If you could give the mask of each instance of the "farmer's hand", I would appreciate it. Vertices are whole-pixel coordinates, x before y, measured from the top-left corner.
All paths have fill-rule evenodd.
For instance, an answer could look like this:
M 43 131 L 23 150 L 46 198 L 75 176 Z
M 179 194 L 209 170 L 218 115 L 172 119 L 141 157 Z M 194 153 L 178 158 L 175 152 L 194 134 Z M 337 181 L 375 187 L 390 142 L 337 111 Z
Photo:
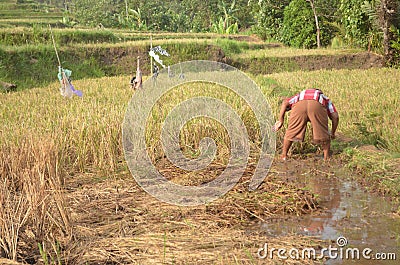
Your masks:
M 272 128 L 274 132 L 276 132 L 282 127 L 283 123 L 284 122 L 278 121 L 277 121 Z

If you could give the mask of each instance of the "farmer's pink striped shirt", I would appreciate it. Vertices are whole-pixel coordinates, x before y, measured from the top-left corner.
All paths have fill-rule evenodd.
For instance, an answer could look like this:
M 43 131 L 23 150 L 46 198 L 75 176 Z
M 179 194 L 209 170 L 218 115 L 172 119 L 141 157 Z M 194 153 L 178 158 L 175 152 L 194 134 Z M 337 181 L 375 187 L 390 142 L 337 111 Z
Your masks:
M 337 111 L 334 105 L 328 97 L 323 94 L 321 90 L 315 89 L 307 89 L 302 91 L 294 96 L 290 97 L 288 100 L 291 109 L 293 105 L 299 101 L 304 100 L 315 100 L 317 101 L 327 108 L 328 114 L 329 115 Z

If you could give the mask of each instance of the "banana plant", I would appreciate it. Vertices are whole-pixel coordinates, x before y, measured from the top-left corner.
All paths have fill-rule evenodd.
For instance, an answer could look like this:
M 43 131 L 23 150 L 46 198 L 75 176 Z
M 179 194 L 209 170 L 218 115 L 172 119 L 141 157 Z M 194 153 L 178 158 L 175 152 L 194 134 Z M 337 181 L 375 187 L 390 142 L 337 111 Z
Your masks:
M 218 4 L 218 7 L 223 16 L 219 18 L 219 20 L 213 23 L 213 31 L 217 33 L 224 34 L 231 34 L 238 33 L 238 25 L 237 23 L 238 19 L 235 15 L 235 13 L 240 10 L 237 8 L 235 8 L 236 2 L 237 1 L 233 0 L 229 7 L 226 2 L 224 0 L 220 0 Z

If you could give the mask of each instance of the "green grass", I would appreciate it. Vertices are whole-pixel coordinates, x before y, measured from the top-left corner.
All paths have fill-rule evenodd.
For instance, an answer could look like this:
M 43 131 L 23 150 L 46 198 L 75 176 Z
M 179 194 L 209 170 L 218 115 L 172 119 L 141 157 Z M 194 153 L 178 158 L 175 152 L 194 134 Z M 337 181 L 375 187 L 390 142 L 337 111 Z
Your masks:
M 12 28 L 0 29 L 0 45 L 16 47 L 17 46 L 45 44 L 52 44 L 51 33 L 49 26 L 47 25 L 34 24 L 31 28 L 22 27 Z M 56 45 L 66 45 L 90 43 L 114 43 L 121 40 L 121 37 L 108 30 L 98 30 L 76 29 L 52 29 Z
M 60 18 L 64 15 L 63 14 L 62 12 L 54 12 L 48 13 L 32 10 L 25 10 L 19 9 L 21 10 L 1 10 L 0 13 L 0 17 L 3 19 L 14 19 L 18 17 L 21 18 L 21 17 L 28 18 L 33 18 L 37 19 L 40 18 L 44 19 L 55 18 Z
M 329 48 L 317 49 L 302 49 L 279 46 L 279 48 L 271 47 L 270 49 L 254 50 L 247 51 L 246 53 L 240 53 L 233 56 L 233 59 L 239 59 L 262 58 L 283 58 L 303 56 L 316 56 L 320 55 L 325 56 L 331 56 L 349 54 L 353 54 L 357 52 L 361 52 L 361 50 L 355 49 L 333 49 Z
M 249 44 L 246 42 L 241 42 L 233 40 L 220 38 L 217 38 L 215 41 L 216 44 L 222 48 L 226 55 L 231 56 L 235 54 L 243 54 L 243 51 L 245 51 L 249 49 Z
M 57 49 L 63 66 L 74 71 L 73 78 L 78 79 L 93 77 L 111 76 L 123 74 L 131 74 L 135 67 L 137 55 L 142 57 L 142 70 L 146 74 L 150 74 L 148 52 L 150 45 L 150 40 L 130 41 L 118 43 L 105 42 L 97 43 L 57 45 Z M 17 84 L 19 90 L 23 89 L 46 85 L 54 80 L 58 64 L 55 52 L 49 34 L 44 34 L 40 29 L 31 31 L 32 36 L 31 40 L 36 37 L 35 44 L 31 44 L 15 46 L 7 45 L 0 46 L 0 54 L 2 58 L 0 65 L 0 75 L 3 81 Z M 221 59 L 220 49 L 214 40 L 200 39 L 193 40 L 185 39 L 157 39 L 153 41 L 153 46 L 160 45 L 169 52 L 172 56 L 163 58 L 165 64 L 170 65 L 189 60 L 214 60 Z M 72 41 L 80 36 L 94 40 L 97 36 L 104 41 L 115 38 L 112 33 L 93 31 L 86 31 L 78 32 L 72 30 L 70 34 L 55 37 L 58 39 L 63 38 L 68 43 L 67 37 Z M 0 37 L 11 38 L 4 30 Z M 11 42 L 13 40 L 3 40 Z
M 347 167 L 351 169 L 356 173 L 355 178 L 361 182 L 370 192 L 376 192 L 384 195 L 392 199 L 396 202 L 400 202 L 400 160 L 397 156 L 399 154 L 392 154 L 384 152 L 375 151 L 371 151 L 355 148 L 348 148 L 344 150 L 343 156 L 347 163 Z M 400 206 L 397 211 L 400 215 Z
M 61 29 L 53 27 L 54 38 L 64 67 L 74 70 L 74 78 L 78 79 L 90 77 L 98 77 L 132 73 L 133 63 L 138 55 L 145 57 L 142 71 L 150 72 L 147 52 L 150 47 L 150 37 L 154 46 L 161 45 L 173 56 L 165 58 L 164 62 L 169 65 L 183 61 L 199 59 L 216 60 L 218 56 L 222 58 L 222 53 L 218 51 L 219 47 L 225 50 L 227 54 L 242 52 L 257 47 L 244 42 L 226 39 L 230 36 L 215 34 L 196 34 L 190 33 L 184 34 L 161 32 L 136 33 L 125 30 L 110 30 L 78 28 L 74 29 Z M 32 27 L 26 26 L 0 28 L 0 52 L 2 59 L 0 63 L 0 73 L 3 81 L 16 84 L 19 90 L 29 88 L 46 85 L 53 81 L 53 71 L 49 71 L 49 66 L 53 65 L 55 70 L 58 65 L 52 42 L 50 29 L 48 24 L 44 24 L 45 20 L 34 21 L 25 19 L 19 19 L 9 20 L 0 20 L 6 23 L 29 23 Z
M 56 25 L 60 24 L 60 22 L 61 18 L 50 18 L 46 19 L 40 18 L 23 18 L 19 19 L 0 19 L 0 27 L 4 28 L 5 27 L 31 27 L 35 24 L 46 26 L 49 24 Z
M 20 90 L 37 86 L 44 86 L 54 81 L 56 77 L 58 69 L 58 64 L 54 48 L 50 45 L 38 45 L 34 46 L 27 45 L 25 46 L 17 46 L 10 51 L 5 49 L 3 51 L 0 47 L 0 53 L 2 60 L 0 63 L 0 72 L 2 77 L 2 81 L 6 81 L 17 84 L 19 90 Z M 101 69 L 98 59 L 94 59 L 94 55 L 85 56 L 86 50 L 81 49 L 73 53 L 61 53 L 60 55 L 64 67 L 73 70 L 74 78 L 95 77 L 105 76 L 104 69 Z
M 99 43 L 103 44 L 112 43 L 117 43 L 133 41 L 143 41 L 149 43 L 151 37 L 154 42 L 175 41 L 181 41 L 194 42 L 209 41 L 224 48 L 227 48 L 227 52 L 235 49 L 235 53 L 257 46 L 243 41 L 230 40 L 230 36 L 212 33 L 179 33 L 157 32 L 133 32 L 128 30 L 114 29 L 110 30 L 104 29 L 74 28 L 60 28 L 54 27 L 53 31 L 57 44 L 61 45 L 76 44 Z M 0 28 L 0 45 L 20 45 L 42 43 L 50 43 L 50 30 L 44 19 L 38 19 L 34 21 L 39 23 L 31 23 L 33 19 L 14 19 L 10 20 L 6 19 L 0 19 L 0 23 L 30 23 L 29 27 L 25 26 L 12 27 L 4 28 Z M 53 20 L 51 24 L 59 21 Z M 263 44 L 258 44 L 261 48 Z M 235 37 L 241 37 L 240 34 Z M 51 19 L 59 19 L 55 17 Z

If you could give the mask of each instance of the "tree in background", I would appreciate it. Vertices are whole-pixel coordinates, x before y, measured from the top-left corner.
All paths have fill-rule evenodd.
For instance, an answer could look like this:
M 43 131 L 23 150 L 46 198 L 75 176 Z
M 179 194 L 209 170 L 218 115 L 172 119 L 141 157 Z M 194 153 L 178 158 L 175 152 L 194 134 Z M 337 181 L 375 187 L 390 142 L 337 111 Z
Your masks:
M 308 1 L 304 0 L 293 0 L 284 10 L 284 15 L 282 29 L 280 33 L 282 42 L 287 45 L 300 48 L 310 48 L 329 45 L 336 32 L 333 27 L 329 22 L 325 22 L 325 17 L 321 15 L 318 21 L 318 30 L 313 9 Z M 314 11 L 318 10 L 318 2 L 314 0 Z M 318 45 L 318 40 L 321 43 Z
M 290 46 L 301 48 L 311 48 L 316 46 L 315 24 L 314 24 L 312 11 L 309 7 L 309 4 L 304 0 L 293 0 L 284 10 L 284 17 L 282 31 L 281 35 L 283 43 Z
M 195 32 L 206 32 L 210 30 L 213 22 L 217 16 L 218 10 L 218 0 L 205 1 L 191 0 L 180 0 L 181 12 L 186 14 L 188 19 L 185 23 L 185 26 L 182 31 Z
M 255 24 L 252 30 L 263 39 L 272 39 L 289 44 L 289 38 L 293 37 L 300 38 L 295 40 L 297 46 L 312 47 L 320 45 L 328 45 L 330 41 L 335 35 L 336 31 L 334 25 L 338 20 L 336 14 L 338 7 L 338 0 L 310 0 L 298 1 L 282 0 L 276 1 L 268 0 L 266 1 L 261 0 L 257 1 L 250 1 L 255 19 Z M 285 9 L 290 6 L 302 14 L 302 18 L 297 17 L 295 12 L 291 15 L 287 14 L 285 19 Z M 323 41 L 318 41 L 318 34 L 320 40 L 322 32 L 324 33 Z M 312 20 L 308 20 L 309 15 L 312 10 Z M 311 43 L 311 38 L 315 38 L 315 45 Z M 307 24 L 304 24 L 305 20 L 303 15 L 307 16 Z M 307 39 L 307 34 L 311 34 L 314 36 Z M 300 43 L 302 38 L 308 43 Z M 288 32 L 290 28 L 294 29 L 292 33 Z M 303 31 L 295 33 L 298 29 L 303 29 Z M 314 28 L 315 33 L 310 32 Z M 298 36 L 303 34 L 303 37 Z
M 72 0 L 72 11 L 76 20 L 82 25 L 94 27 L 102 26 L 107 27 L 118 27 L 118 22 L 115 18 L 118 13 L 125 8 L 123 0 L 98 0 L 94 1 L 90 0 Z
M 357 47 L 367 48 L 369 41 L 369 32 L 373 26 L 370 21 L 368 16 L 363 8 L 364 0 L 341 0 L 339 9 L 341 18 L 341 23 L 345 30 L 345 34 L 344 38 L 346 42 L 352 46 Z
M 379 11 L 379 18 L 383 33 L 383 40 L 384 56 L 386 64 L 390 66 L 399 64 L 399 56 L 400 50 L 397 46 L 399 42 L 399 4 L 398 0 L 381 0 Z
M 213 22 L 219 17 L 218 0 L 200 1 L 202 0 L 171 0 L 167 1 L 155 0 L 150 1 L 140 0 L 100 0 L 96 1 L 84 0 L 68 0 L 72 2 L 72 11 L 74 16 L 82 26 L 96 26 L 101 24 L 105 27 L 117 27 L 128 28 L 136 30 L 156 30 L 178 32 L 199 32 L 210 31 Z M 248 17 L 248 13 L 246 16 L 241 15 L 240 17 Z M 241 3 L 245 0 L 237 0 Z
M 307 0 L 310 4 L 312 9 L 315 21 L 316 29 L 316 37 L 317 47 L 320 48 L 321 46 L 320 33 L 321 33 L 318 16 L 315 5 L 315 0 Z
M 382 53 L 383 51 L 383 33 L 379 20 L 379 10 L 380 0 L 373 0 L 369 2 L 365 0 L 363 4 L 362 3 L 362 8 L 363 12 L 367 15 L 369 22 L 370 26 L 371 26 L 368 31 L 368 51 L 372 51 Z
M 281 38 L 280 31 L 282 27 L 283 23 L 284 11 L 285 7 L 288 6 L 291 1 L 289 0 L 280 0 L 276 1 L 272 0 L 250 0 L 249 3 L 252 8 L 252 13 L 256 22 L 252 28 L 254 32 L 264 40 L 271 39 L 280 40 Z
M 233 1 L 221 0 L 154 0 L 150 1 L 142 0 L 53 0 L 51 4 L 59 6 L 68 6 L 70 11 L 68 15 L 75 20 L 70 23 L 64 23 L 71 26 L 77 21 L 79 25 L 88 26 L 122 27 L 134 30 L 157 30 L 177 32 L 207 32 L 214 31 L 222 33 L 233 33 L 251 27 L 252 32 L 260 36 L 263 40 L 270 39 L 282 42 L 290 46 L 310 48 L 318 46 L 318 32 L 321 46 L 329 46 L 333 39 L 340 40 L 343 46 L 359 47 L 384 54 L 389 65 L 400 57 L 398 47 L 400 47 L 399 28 L 399 0 L 237 0 Z M 43 3 L 50 3 L 44 0 Z
M 252 12 L 253 8 L 251 2 L 251 0 L 236 0 L 236 5 L 239 10 L 238 11 L 235 15 L 237 19 L 238 25 L 240 31 L 249 31 L 254 24 L 255 26 L 255 18 Z
M 387 65 L 391 65 L 398 64 L 399 57 L 396 55 L 400 53 L 395 44 L 398 39 L 396 32 L 399 30 L 399 0 L 341 0 L 340 11 L 341 11 L 342 23 L 346 30 L 346 36 L 347 40 L 351 45 L 381 52 L 381 48 Z
M 120 27 L 135 30 L 139 30 L 139 31 L 143 30 L 147 30 L 147 25 L 143 18 L 140 8 L 137 8 L 137 10 L 128 7 L 127 10 L 123 11 L 116 15 L 117 20 Z

